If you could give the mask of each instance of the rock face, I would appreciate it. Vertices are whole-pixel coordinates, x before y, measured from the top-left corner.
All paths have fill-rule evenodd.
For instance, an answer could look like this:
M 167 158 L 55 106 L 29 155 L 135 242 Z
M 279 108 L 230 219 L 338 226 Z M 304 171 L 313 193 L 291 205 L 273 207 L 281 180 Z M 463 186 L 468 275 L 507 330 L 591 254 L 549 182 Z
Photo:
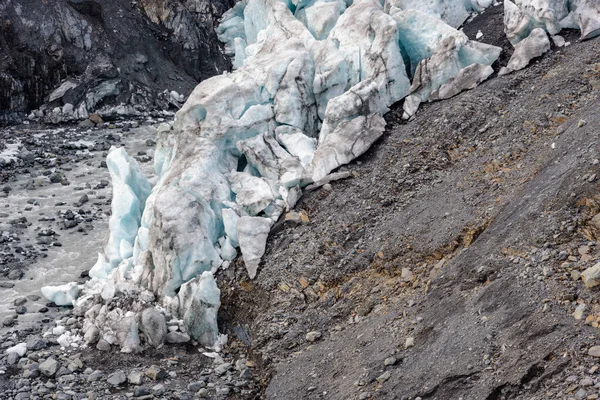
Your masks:
M 220 50 L 214 27 L 220 15 L 232 5 L 229 0 L 208 1 L 204 0 L 147 0 L 136 3 L 125 0 L 76 0 L 49 2 L 29 0 L 17 1 L 10 0 L 0 4 L 0 121 L 17 121 L 27 112 L 42 107 L 42 114 L 48 122 L 84 118 L 94 111 L 99 110 L 106 114 L 132 113 L 136 110 L 167 109 L 170 104 L 176 108 L 183 99 L 177 93 L 188 93 L 199 81 L 228 69 L 229 62 Z

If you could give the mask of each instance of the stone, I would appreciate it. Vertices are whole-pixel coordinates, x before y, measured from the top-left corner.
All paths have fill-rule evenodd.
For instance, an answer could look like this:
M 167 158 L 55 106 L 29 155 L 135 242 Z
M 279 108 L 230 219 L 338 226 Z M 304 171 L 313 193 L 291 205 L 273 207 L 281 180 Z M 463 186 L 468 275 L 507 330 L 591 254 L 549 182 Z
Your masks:
M 130 372 L 127 378 L 127 379 L 130 384 L 137 385 L 141 385 L 143 378 L 143 376 L 141 372 L 139 371 L 133 371 L 131 372 Z
M 389 357 L 384 360 L 384 365 L 386 366 L 395 365 L 397 361 L 396 357 L 392 357 L 394 356 L 390 357 Z
M 98 350 L 103 351 L 110 351 L 110 349 L 111 345 L 105 340 L 104 339 L 100 339 L 97 344 L 96 347 Z
M 13 303 L 16 306 L 20 306 L 24 305 L 27 301 L 28 300 L 24 297 L 20 297 L 20 298 L 15 299 Z
M 224 363 L 215 368 L 215 374 L 220 375 L 218 376 L 225 374 L 232 366 L 232 364 L 228 363 Z
M 117 386 L 121 385 L 127 381 L 127 377 L 123 371 L 117 371 L 113 373 L 107 378 L 107 381 L 110 385 Z
M 139 397 L 148 396 L 152 393 L 150 389 L 144 386 L 140 386 L 135 389 L 133 395 L 135 397 Z
M 600 346 L 592 346 L 588 351 L 588 355 L 595 357 L 600 357 Z
M 414 338 L 412 337 L 408 337 L 405 342 L 405 348 L 407 348 L 407 349 L 414 346 Z
M 164 315 L 154 307 L 151 307 L 144 310 L 141 315 L 140 330 L 145 333 L 148 343 L 157 348 L 162 346 L 167 338 L 167 329 Z
M 27 349 L 31 351 L 36 351 L 44 349 L 47 347 L 47 342 L 43 339 L 40 337 L 31 337 L 31 338 L 27 340 Z
M 100 332 L 99 328 L 95 325 L 90 325 L 90 326 L 85 333 L 84 338 L 85 342 L 89 344 L 93 344 L 97 342 L 100 338 Z
M 584 304 L 579 304 L 576 308 L 575 312 L 573 313 L 573 317 L 577 320 L 581 320 L 586 309 L 586 305 Z
M 406 268 L 402 268 L 402 270 L 401 277 L 404 282 L 411 282 L 414 278 L 414 276 L 410 269 L 405 267 Z
M 52 358 L 48 358 L 48 359 L 41 364 L 40 363 L 39 369 L 41 373 L 45 376 L 50 377 L 56 374 L 57 370 L 58 372 L 59 365 L 58 361 Z
M 20 355 L 19 354 L 15 352 L 16 353 L 9 353 L 6 359 L 7 364 L 9 365 L 13 365 L 17 364 L 20 359 Z
M 95 370 L 88 375 L 87 381 L 90 382 L 95 382 L 100 380 L 104 376 L 103 372 L 99 370 Z
M 187 390 L 194 393 L 195 393 L 206 386 L 206 382 L 202 381 L 196 381 L 198 382 L 193 382 L 189 384 L 188 383 Z
M 99 114 L 95 113 L 91 115 L 90 115 L 88 119 L 96 125 L 99 125 L 104 123 L 103 119 L 101 118 Z
M 157 381 L 155 380 L 160 380 L 164 379 L 168 377 L 168 373 L 166 371 L 155 365 L 153 365 L 146 369 L 145 374 L 147 376 L 151 379 Z
M 378 383 L 382 383 L 386 381 L 391 377 L 391 373 L 390 371 L 386 371 L 378 377 L 377 376 L 377 381 Z
M 169 332 L 166 336 L 166 339 L 167 343 L 175 344 L 179 344 L 186 343 L 190 340 L 190 336 L 188 334 L 176 331 L 171 331 L 173 332 Z
M 317 331 L 311 331 L 306 334 L 306 340 L 309 342 L 314 342 L 322 336 L 321 332 Z
M 252 379 L 252 374 L 249 368 L 244 368 L 240 373 L 239 378 L 244 380 L 248 380 Z
M 8 327 L 12 326 L 16 321 L 16 316 L 11 315 L 6 317 L 3 320 L 2 325 Z
M 595 385 L 594 384 L 593 379 L 589 377 L 586 377 L 582 379 L 579 384 L 582 387 L 586 387 Z
M 587 288 L 592 288 L 600 284 L 600 263 L 598 263 L 593 266 L 587 269 L 581 273 L 581 278 Z
M 152 394 L 156 396 L 160 396 L 165 393 L 165 389 L 164 385 L 160 384 L 158 384 L 152 387 Z

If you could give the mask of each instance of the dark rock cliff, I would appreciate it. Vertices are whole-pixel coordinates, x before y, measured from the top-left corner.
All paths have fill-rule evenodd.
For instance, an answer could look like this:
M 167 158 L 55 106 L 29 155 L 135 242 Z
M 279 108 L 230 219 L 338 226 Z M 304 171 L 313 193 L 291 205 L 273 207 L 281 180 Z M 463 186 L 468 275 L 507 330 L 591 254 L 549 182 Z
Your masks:
M 229 61 L 221 52 L 214 28 L 223 12 L 231 6 L 231 0 L 142 0 L 138 1 L 116 0 L 69 0 L 65 1 L 35 0 L 7 0 L 0 3 L 0 121 L 17 121 L 33 109 L 48 122 L 82 118 L 89 113 L 100 110 L 107 114 L 128 114 L 177 106 L 182 99 L 199 81 L 228 69 Z

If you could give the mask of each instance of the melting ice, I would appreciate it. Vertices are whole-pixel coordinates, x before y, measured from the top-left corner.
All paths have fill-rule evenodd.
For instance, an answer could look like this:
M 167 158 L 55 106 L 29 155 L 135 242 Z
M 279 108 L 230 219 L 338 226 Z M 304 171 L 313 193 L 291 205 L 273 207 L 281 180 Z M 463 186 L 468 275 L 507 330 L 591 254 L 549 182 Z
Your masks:
M 140 351 L 139 329 L 149 344 L 159 347 L 165 339 L 162 329 L 151 333 L 151 326 L 164 325 L 165 317 L 179 321 L 180 330 L 207 347 L 219 341 L 216 321 L 220 295 L 213 274 L 241 253 L 250 279 L 255 278 L 272 223 L 297 203 L 304 186 L 323 179 L 335 169 L 363 154 L 384 132 L 384 115 L 390 106 L 404 98 L 404 117 L 411 118 L 423 101 L 448 98 L 473 87 L 488 78 L 502 49 L 467 39 L 458 29 L 473 11 L 480 12 L 491 5 L 491 0 L 346 0 L 242 0 L 225 14 L 217 31 L 233 61 L 234 71 L 200 82 L 176 116 L 173 132 L 161 132 L 155 154 L 155 169 L 159 179 L 152 189 L 134 160 L 121 149 L 113 149 L 107 159 L 114 187 L 109 241 L 91 271 L 92 280 L 86 284 L 78 300 L 74 286 L 44 287 L 44 294 L 59 304 L 73 304 L 86 310 L 86 341 L 119 344 L 123 351 Z M 590 0 L 516 1 L 506 1 L 506 33 L 515 45 L 540 28 L 554 35 L 563 27 L 580 27 L 584 39 L 600 33 L 597 2 Z M 128 309 L 108 308 L 107 304 L 125 296 L 133 300 Z

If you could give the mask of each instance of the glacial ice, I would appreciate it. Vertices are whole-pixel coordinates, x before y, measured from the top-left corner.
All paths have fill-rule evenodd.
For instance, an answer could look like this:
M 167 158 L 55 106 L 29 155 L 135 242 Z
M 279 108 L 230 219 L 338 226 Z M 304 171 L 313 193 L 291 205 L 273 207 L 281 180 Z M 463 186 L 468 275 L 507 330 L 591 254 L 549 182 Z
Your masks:
M 478 85 L 493 73 L 492 64 L 499 58 L 500 48 L 473 41 L 458 29 L 472 12 L 482 12 L 492 0 L 368 0 L 241 0 L 224 16 L 216 32 L 233 60 L 234 71 L 205 80 L 195 88 L 177 114 L 173 127 L 159 133 L 154 164 L 158 179 L 152 188 L 135 163 L 122 149 L 112 149 L 108 161 L 114 187 L 113 209 L 108 243 L 91 272 L 91 278 L 77 304 L 89 306 L 85 326 L 108 343 L 120 344 L 123 351 L 138 351 L 142 346 L 138 332 L 147 330 L 146 302 L 157 301 L 156 311 L 182 321 L 183 332 L 208 347 L 218 344 L 217 314 L 220 304 L 220 293 L 213 275 L 221 267 L 225 269 L 240 251 L 249 277 L 255 279 L 271 227 L 286 212 L 293 208 L 307 185 L 318 185 L 337 175 L 333 171 L 364 153 L 385 131 L 384 115 L 392 104 L 404 99 L 405 118 L 412 117 L 422 102 L 448 98 Z M 597 4 L 590 0 L 519 0 L 514 3 L 505 0 L 507 33 L 513 44 L 523 40 L 540 27 L 554 34 L 563 26 L 581 26 L 583 38 L 597 33 Z M 136 314 L 106 307 L 123 295 L 137 296 Z M 74 302 L 73 287 L 47 289 L 45 294 L 66 304 Z M 149 340 L 153 346 L 161 346 L 163 334 Z M 164 321 L 155 315 L 151 320 Z
M 531 32 L 527 38 L 515 45 L 515 50 L 508 63 L 507 66 L 502 68 L 499 73 L 500 76 L 525 68 L 529 63 L 531 59 L 538 57 L 550 50 L 550 41 L 545 31 L 540 28 L 536 28 Z
M 112 147 L 107 157 L 107 163 L 113 186 L 113 199 L 111 205 L 112 214 L 109 220 L 109 226 L 110 232 L 108 241 L 103 254 L 99 255 L 97 263 L 90 271 L 90 276 L 98 278 L 106 279 L 110 270 L 114 269 L 122 260 L 132 256 L 134 243 L 139 227 L 146 200 L 150 193 L 151 188 L 148 181 L 141 171 L 137 162 L 127 154 L 124 148 L 116 148 Z
M 183 319 L 189 335 L 197 340 L 205 346 L 213 346 L 218 340 L 217 313 L 220 306 L 220 291 L 217 286 L 212 273 L 207 271 L 194 278 L 182 285 L 178 294 L 170 303 L 173 314 Z
M 564 28 L 580 29 L 582 41 L 600 35 L 600 3 L 595 0 L 514 0 L 504 0 L 504 21 L 506 34 L 510 42 L 515 45 L 529 36 L 534 29 L 541 28 L 551 35 L 556 35 Z
M 245 265 L 250 278 L 254 279 L 256 275 L 260 261 L 264 253 L 269 232 L 272 224 L 270 220 L 265 218 L 244 216 L 239 219 L 237 223 L 237 229 L 240 246 Z
M 59 306 L 72 306 L 75 299 L 77 299 L 79 292 L 79 287 L 76 282 L 72 282 L 64 285 L 56 286 L 45 286 L 41 288 L 42 295 L 49 300 L 53 302 Z

